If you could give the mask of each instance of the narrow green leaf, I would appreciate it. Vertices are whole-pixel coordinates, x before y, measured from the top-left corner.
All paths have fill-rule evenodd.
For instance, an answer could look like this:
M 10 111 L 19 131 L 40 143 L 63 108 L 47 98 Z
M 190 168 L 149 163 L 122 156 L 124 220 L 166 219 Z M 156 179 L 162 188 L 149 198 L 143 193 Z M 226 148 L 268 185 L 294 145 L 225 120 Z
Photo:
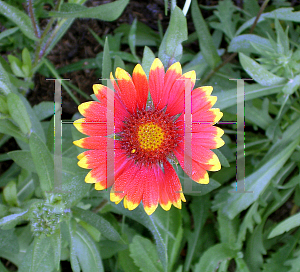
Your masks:
M 106 85 L 107 85 L 106 80 L 104 79 L 109 79 L 110 77 L 110 73 L 112 69 L 112 64 L 110 55 L 109 50 L 109 45 L 107 37 L 106 37 L 105 41 L 103 54 L 102 67 L 102 74 L 103 84 Z
M 271 232 L 268 237 L 268 239 L 275 237 L 289 231 L 294 228 L 298 226 L 300 226 L 300 213 L 298 213 L 286 219 L 278 224 Z
M 177 61 L 179 61 L 182 55 L 182 42 L 187 39 L 187 23 L 186 18 L 181 10 L 176 6 L 172 12 L 169 25 L 160 46 L 158 55 L 165 67 L 168 67 Z
M 24 142 L 28 143 L 28 138 L 21 132 L 19 127 L 15 126 L 10 120 L 2 119 L 4 120 L 0 120 L 0 133 L 7 134 L 12 136 Z
M 17 197 L 17 193 L 16 182 L 13 180 L 11 180 L 5 187 L 3 190 L 3 196 L 6 202 L 11 206 L 19 206 L 19 203 Z
M 222 166 L 225 167 L 230 167 L 230 165 L 227 159 L 220 150 L 216 149 L 212 151 L 218 156 L 218 157 Z
M 159 259 L 154 245 L 151 242 L 151 241 L 138 235 L 136 235 L 133 239 L 131 244 L 129 245 L 131 258 L 133 259 L 135 263 L 140 269 L 140 271 L 145 272 L 153 271 L 154 272 L 158 272 L 163 271 L 161 264 L 159 263 Z
M 11 93 L 7 95 L 7 103 L 10 115 L 11 115 L 13 119 L 19 126 L 21 130 L 24 134 L 29 134 L 31 130 L 31 123 L 30 118 L 27 112 L 26 108 L 17 94 Z
M 202 15 L 198 5 L 198 1 L 196 0 L 192 0 L 191 13 L 192 11 L 192 17 L 197 34 L 201 51 L 208 65 L 212 68 L 216 67 L 216 66 L 221 60 L 214 45 L 212 38 L 209 31 L 206 23 Z
M 116 71 L 116 68 L 119 67 L 123 69 L 125 69 L 125 65 L 123 61 L 119 56 L 115 56 L 114 61 L 114 70 L 112 71 Z
M 51 191 L 53 189 L 54 179 L 54 163 L 53 158 L 50 152 L 47 147 L 40 138 L 34 133 L 32 133 L 29 141 L 30 149 L 34 164 L 39 177 L 40 185 L 43 192 L 44 193 Z
M 295 9 L 291 8 L 280 8 L 271 12 L 265 13 L 261 15 L 258 21 L 258 23 L 263 21 L 267 18 L 271 18 L 273 19 L 277 18 L 279 20 L 289 21 L 300 22 L 300 13 L 299 11 L 295 12 L 292 11 Z M 252 26 L 256 18 L 256 16 L 246 22 L 237 30 L 236 35 L 238 35 L 244 31 L 246 29 Z
M 39 104 L 34 106 L 33 109 L 36 114 L 37 118 L 38 116 L 39 121 L 43 120 L 49 117 L 54 115 L 54 102 L 46 101 L 44 101 L 40 103 Z
M 28 212 L 26 211 L 16 214 L 12 214 L 7 216 L 0 219 L 0 227 L 3 229 L 10 229 L 14 227 L 19 223 L 24 220 L 25 214 Z
M 57 12 L 49 12 L 49 15 L 55 18 L 90 18 L 99 19 L 105 21 L 114 21 L 120 16 L 130 0 L 119 0 L 114 2 L 106 4 L 100 5 L 101 6 L 87 8 L 87 7 L 76 4 L 66 3 L 62 4 L 61 11 Z
M 191 202 L 190 208 L 192 212 L 194 223 L 194 231 L 190 233 L 190 231 L 187 236 L 188 245 L 187 254 L 185 260 L 184 267 L 184 271 L 189 271 L 196 249 L 197 243 L 199 243 L 201 233 L 203 229 L 203 227 L 207 219 L 210 206 L 210 201 L 208 196 L 203 196 L 205 197 L 197 197 L 192 199 L 192 204 Z
M 155 240 L 158 253 L 158 256 L 163 266 L 165 272 L 166 270 L 167 272 L 168 262 L 168 258 L 166 245 L 163 239 L 163 237 L 164 233 L 161 233 L 158 229 L 152 217 L 147 215 L 141 206 L 137 207 L 135 210 L 131 211 L 128 210 L 123 207 L 123 205 L 114 205 L 115 210 L 120 213 L 140 223 L 148 229 L 149 229 L 154 237 Z
M 8 29 L 0 33 L 0 40 L 4 38 L 9 36 L 19 30 L 19 27 L 15 27 Z
M 287 161 L 294 150 L 299 143 L 299 139 L 296 139 L 282 150 L 275 155 L 271 158 L 261 167 L 250 175 L 245 179 L 245 190 L 249 191 L 253 191 L 253 193 L 244 194 L 238 193 L 231 193 L 230 195 L 222 207 L 222 211 L 228 215 L 232 219 L 239 213 L 251 205 L 255 201 L 256 201 L 268 185 L 271 180 L 285 163 Z M 234 188 L 236 186 L 234 183 Z
M 0 229 L 0 238 L 1 236 L 0 243 L 0 248 L 5 251 L 8 252 L 16 254 L 20 253 L 19 252 L 19 247 L 18 238 L 14 232 L 14 230 L 13 229 L 9 230 L 4 230 Z
M 265 68 L 252 59 L 242 53 L 239 53 L 239 56 L 240 62 L 243 68 L 255 81 L 263 86 L 271 86 L 283 83 L 287 80 L 285 78 L 279 77 L 265 69 Z
M 0 89 L 3 94 L 6 95 L 13 91 L 15 91 L 15 89 L 12 85 L 10 81 L 9 76 L 7 72 L 0 62 Z
M 221 262 L 227 259 L 231 259 L 235 257 L 236 257 L 237 252 L 236 251 L 231 249 L 228 244 L 222 243 L 221 244 L 217 244 L 211 247 L 207 250 L 204 253 L 200 259 L 200 262 L 197 263 L 195 267 L 194 272 L 208 272 L 215 271 L 218 269 L 220 262 Z
M 281 92 L 284 85 L 279 85 L 266 87 L 259 84 L 251 84 L 249 85 L 245 85 L 244 89 L 245 93 L 246 94 L 241 94 L 244 96 L 245 100 L 246 101 L 265 96 L 268 96 L 272 94 L 276 94 Z M 236 105 L 237 101 L 237 89 L 235 88 L 236 89 L 232 89 L 214 93 L 218 98 L 218 99 L 214 107 L 219 108 L 223 110 L 232 106 Z
M 145 46 L 143 54 L 142 62 L 142 66 L 147 76 L 148 78 L 151 66 L 155 58 L 155 56 L 151 49 L 147 46 Z
M 51 246 L 50 237 L 45 237 L 41 236 L 39 237 L 35 237 L 34 241 L 33 242 L 32 256 L 30 270 L 26 270 L 31 272 L 48 271 L 52 271 L 54 268 L 53 255 L 53 251 Z
M 54 256 L 54 265 L 59 272 L 60 267 L 61 251 L 61 235 L 60 228 L 56 230 L 50 237 L 51 247 L 52 245 Z
M 29 17 L 26 13 L 21 11 L 15 7 L 3 1 L 0 1 L 0 13 L 12 21 L 18 26 L 25 36 L 26 36 L 30 39 L 36 41 L 39 39 L 35 36 L 33 27 L 31 21 Z
M 74 236 L 72 237 L 76 254 L 83 272 L 97 271 L 98 272 L 104 272 L 104 269 L 102 263 L 101 257 L 98 249 L 95 243 L 92 239 L 81 227 L 77 226 L 77 228 Z
M 290 79 L 288 83 L 283 87 L 283 92 L 288 95 L 290 95 L 294 93 L 300 86 L 300 75 L 296 75 L 293 79 Z
M 138 58 L 136 54 L 136 37 L 137 23 L 137 19 L 135 18 L 131 26 L 128 38 L 129 45 L 131 52 L 135 58 L 137 58 L 138 61 Z
M 108 239 L 114 241 L 119 241 L 121 238 L 119 234 L 110 223 L 110 222 L 106 220 L 102 217 L 88 210 L 84 210 L 80 208 L 76 207 L 72 207 L 73 216 L 91 225 L 96 228 Z
M 228 48 L 228 52 L 233 52 L 252 53 L 257 53 L 257 51 L 252 45 L 252 43 L 259 47 L 269 48 L 273 48 L 269 40 L 260 36 L 252 34 L 243 34 L 245 35 L 240 35 L 233 38 L 230 43 Z
M 24 96 L 19 96 L 26 108 L 26 110 L 30 119 L 31 125 L 31 132 L 33 132 L 37 134 L 42 140 L 43 142 L 47 141 L 45 139 L 45 134 L 42 126 L 38 118 L 28 101 Z
M 128 248 L 127 249 L 119 252 L 118 255 L 118 261 L 120 265 L 124 272 L 140 272 L 140 270 L 135 264 L 133 260 L 130 256 L 130 252 Z
M 27 65 L 30 70 L 31 70 L 31 57 L 29 52 L 27 48 L 25 47 L 22 51 L 22 60 L 23 64 Z
M 76 252 L 76 245 L 75 241 L 76 229 L 76 223 L 75 219 L 71 219 L 69 222 L 69 229 L 68 227 L 70 238 L 70 261 L 72 269 L 75 272 L 79 272 L 81 271 L 78 258 Z

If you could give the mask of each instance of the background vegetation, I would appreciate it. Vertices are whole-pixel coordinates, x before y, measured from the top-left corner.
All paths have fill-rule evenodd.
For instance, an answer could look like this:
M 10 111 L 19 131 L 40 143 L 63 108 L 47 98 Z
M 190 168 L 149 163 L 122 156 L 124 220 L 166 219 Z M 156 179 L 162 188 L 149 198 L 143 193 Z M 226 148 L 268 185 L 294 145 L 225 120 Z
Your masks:
M 234 1 L 152 1 L 138 2 L 126 0 L 108 1 L 56 0 L 0 0 L 0 198 L 0 271 L 40 272 L 69 271 L 123 271 L 127 272 L 182 271 L 204 272 L 217 271 L 281 271 L 300 272 L 300 215 L 299 211 L 300 201 L 300 101 L 299 97 L 300 73 L 300 5 L 298 1 L 258 1 L 254 0 Z M 251 78 L 245 82 L 245 126 L 246 190 L 254 193 L 227 193 L 235 188 L 236 162 L 236 124 L 219 124 L 225 131 L 223 138 L 227 144 L 217 152 L 223 167 L 219 172 L 210 174 L 210 183 L 206 185 L 193 184 L 193 189 L 202 193 L 186 194 L 187 201 L 180 210 L 173 207 L 168 213 L 160 208 L 149 217 L 140 206 L 134 212 L 124 209 L 123 204 L 115 205 L 109 201 L 109 192 L 97 192 L 83 180 L 88 171 L 78 167 L 76 156 L 82 151 L 71 143 L 83 136 L 72 125 L 62 124 L 62 190 L 53 190 L 54 176 L 53 148 L 54 122 L 53 110 L 54 84 L 45 78 L 70 78 L 63 82 L 63 119 L 71 121 L 80 118 L 76 106 L 81 102 L 93 99 L 92 86 L 100 78 L 107 78 L 116 67 L 122 67 L 131 73 L 136 63 L 141 63 L 147 74 L 153 59 L 158 56 L 166 68 L 176 61 L 180 61 L 184 72 L 195 69 L 198 80 L 195 86 L 212 85 L 218 100 L 217 105 L 224 113 L 223 121 L 236 122 L 236 82 L 228 79 Z M 183 177 L 181 168 L 177 173 Z

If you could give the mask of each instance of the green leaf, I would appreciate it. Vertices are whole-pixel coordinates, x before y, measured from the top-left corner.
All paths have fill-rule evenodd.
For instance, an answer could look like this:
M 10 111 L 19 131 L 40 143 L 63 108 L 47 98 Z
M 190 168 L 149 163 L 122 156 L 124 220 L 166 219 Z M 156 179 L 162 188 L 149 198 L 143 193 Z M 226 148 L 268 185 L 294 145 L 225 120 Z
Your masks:
M 207 250 L 204 253 L 200 259 L 200 262 L 197 263 L 195 267 L 194 272 L 208 272 L 215 271 L 218 269 L 220 262 L 224 261 L 225 260 L 235 258 L 237 253 L 236 251 L 231 249 L 228 244 L 222 243 L 221 244 L 217 244 L 211 247 Z
M 54 233 L 50 236 L 50 240 L 54 255 L 54 263 L 57 270 L 61 269 L 60 268 L 61 250 L 61 235 L 60 228 L 57 228 Z
M 221 60 L 214 45 L 213 40 L 211 36 L 205 21 L 198 6 L 198 1 L 196 0 L 192 0 L 192 8 L 191 6 L 192 17 L 197 34 L 201 51 L 202 54 L 207 64 L 212 68 L 216 67 L 216 66 Z
M 24 134 L 29 134 L 31 130 L 31 123 L 30 118 L 27 112 L 26 108 L 19 97 L 19 96 L 13 93 L 11 93 L 7 95 L 7 104 L 9 111 L 10 114 L 13 119 L 19 126 L 21 130 Z
M 84 179 L 88 172 L 88 170 L 79 168 L 77 164 L 77 159 L 72 159 L 63 157 L 62 162 L 62 190 L 64 193 L 64 200 L 68 208 L 70 208 L 80 201 L 90 190 L 91 184 L 84 183 Z
M 230 167 L 230 165 L 227 159 L 220 150 L 216 149 L 212 151 L 218 156 L 218 157 L 222 166 L 225 167 Z
M 0 112 L 6 114 L 10 113 L 9 112 L 7 104 L 7 100 L 5 96 L 0 95 Z
M 60 12 L 49 12 L 49 15 L 55 18 L 90 18 L 99 19 L 105 21 L 114 21 L 120 16 L 130 0 L 119 0 L 114 2 L 106 4 L 100 5 L 101 6 L 87 8 L 87 7 L 76 4 L 66 3 L 62 4 Z
M 106 85 L 107 85 L 107 83 L 105 79 L 109 79 L 110 77 L 110 73 L 112 69 L 112 64 L 109 51 L 109 45 L 108 40 L 106 37 L 105 41 L 103 53 L 102 68 L 102 74 L 103 84 Z
M 9 36 L 19 30 L 19 27 L 14 27 L 12 28 L 11 28 L 1 32 L 0 35 L 0 40 L 4 38 Z
M 240 62 L 243 68 L 255 81 L 263 86 L 271 86 L 283 83 L 287 80 L 285 78 L 279 77 L 265 69 L 265 68 L 252 59 L 242 53 L 239 53 L 239 56 Z
M 228 218 L 223 212 L 219 210 L 218 212 L 218 216 L 217 218 L 219 226 L 218 229 L 220 234 L 220 238 L 221 242 L 229 245 L 231 249 L 235 249 L 236 247 L 235 242 L 236 244 L 237 239 L 237 235 L 239 227 L 238 224 L 238 219 L 236 216 L 233 220 Z
M 159 52 L 158 55 L 165 67 L 168 67 L 174 63 L 180 60 L 182 53 L 182 42 L 187 39 L 187 23 L 186 18 L 180 9 L 176 6 L 173 11 L 171 15 L 170 22 L 161 44 L 159 48 Z
M 244 97 L 245 101 L 251 100 L 257 98 L 265 96 L 268 96 L 272 94 L 276 94 L 281 92 L 284 85 L 279 85 L 275 86 L 265 87 L 259 84 L 252 84 L 250 85 L 245 85 L 244 90 L 244 94 L 242 94 Z M 225 91 L 213 93 L 218 97 L 218 99 L 214 107 L 216 108 L 220 108 L 220 110 L 223 110 L 232 106 L 236 105 L 237 101 L 237 90 L 236 88 L 234 89 L 227 90 Z
M 26 110 L 30 119 L 31 125 L 31 132 L 33 132 L 37 134 L 42 140 L 43 142 L 47 141 L 45 139 L 45 134 L 42 126 L 38 118 L 28 101 L 24 96 L 19 96 L 26 108 Z
M 284 148 L 279 152 L 277 152 L 262 165 L 259 169 L 255 171 L 250 175 L 246 177 L 245 182 L 245 190 L 254 192 L 245 194 L 241 193 L 232 193 L 226 198 L 225 202 L 218 203 L 223 212 L 227 214 L 230 219 L 232 219 L 239 213 L 251 205 L 263 193 L 265 189 L 268 185 L 271 180 L 285 163 L 287 161 L 299 142 L 298 138 L 291 143 Z M 231 185 L 235 188 L 236 184 Z
M 9 152 L 7 153 L 18 165 L 27 170 L 30 172 L 34 172 L 35 173 L 37 172 L 35 168 L 31 154 L 31 151 L 17 150 L 15 151 Z
M 38 174 L 41 188 L 44 194 L 47 192 L 51 191 L 53 189 L 54 179 L 54 163 L 53 158 L 50 152 L 45 144 L 35 133 L 32 133 L 30 137 L 29 143 L 30 149 L 34 164 Z
M 134 261 L 134 262 L 140 269 L 140 271 L 145 272 L 153 271 L 154 272 L 158 272 L 163 271 L 161 264 L 160 264 L 158 256 L 155 247 L 151 242 L 151 241 L 138 235 L 136 235 L 133 239 L 131 244 L 129 245 L 130 251 L 130 255 Z
M 16 182 L 13 180 L 11 180 L 5 187 L 3 190 L 3 196 L 6 202 L 11 206 L 19 206 L 18 200 L 17 197 L 17 193 Z
M 98 249 L 96 245 L 92 239 L 81 227 L 77 226 L 76 232 L 75 232 L 73 237 L 70 238 L 74 241 L 73 242 L 75 251 L 81 267 L 83 272 L 97 271 L 98 272 L 104 272 L 104 269 L 102 263 L 101 257 Z
M 46 271 L 53 271 L 54 267 L 53 256 L 53 252 L 49 239 L 49 237 L 42 239 L 36 237 L 29 247 L 26 248 L 26 252 L 22 259 L 21 263 L 20 263 L 18 272 L 32 272 L 37 271 L 35 272 Z
M 243 34 L 245 35 L 240 35 L 233 38 L 230 43 L 228 48 L 228 52 L 232 52 L 253 53 L 258 53 L 256 49 L 251 45 L 253 44 L 259 47 L 270 48 L 272 48 L 272 45 L 268 39 L 252 34 Z
M 96 228 L 108 239 L 114 241 L 119 241 L 121 238 L 119 234 L 110 223 L 102 217 L 88 210 L 84 210 L 80 208 L 76 207 L 72 207 L 73 216 L 91 225 Z
M 233 21 L 233 12 L 235 11 L 235 7 L 232 2 L 231 0 L 225 0 L 220 2 L 217 6 L 217 10 L 213 12 L 218 18 L 220 22 L 221 23 L 213 22 L 212 21 L 211 26 L 222 31 L 223 32 L 231 39 L 233 38 L 235 32 L 235 28 L 236 22 Z
M 156 225 L 159 232 L 162 233 L 162 237 L 168 252 L 168 271 L 173 271 L 173 267 L 176 261 L 179 257 L 179 249 L 181 245 L 183 232 L 182 225 L 182 220 L 180 210 L 176 209 L 171 209 L 170 211 L 166 211 L 159 207 L 152 216 L 155 225 Z
M 29 52 L 27 48 L 25 47 L 22 52 L 22 58 L 23 64 L 27 65 L 29 69 L 30 71 L 32 67 L 31 66 L 31 57 Z
M 0 89 L 4 95 L 6 95 L 13 91 L 15 91 L 15 89 L 11 83 L 9 77 L 9 76 L 7 72 L 0 62 Z
M 125 69 L 125 65 L 123 61 L 119 56 L 115 56 L 114 61 L 114 70 L 112 71 L 116 71 L 116 68 L 119 67 L 123 69 Z
M 4 230 L 0 229 L 0 238 L 1 236 L 0 242 L 0 246 L 1 250 L 3 250 L 7 252 L 16 254 L 19 253 L 19 247 L 18 238 L 14 232 L 14 230 Z
M 151 49 L 147 46 L 145 46 L 143 54 L 142 62 L 142 66 L 147 76 L 148 78 L 151 66 L 155 58 L 155 56 Z
M 263 21 L 267 18 L 271 18 L 273 19 L 277 18 L 279 20 L 292 21 L 296 22 L 300 22 L 300 12 L 293 12 L 293 8 L 280 8 L 271 12 L 265 13 L 261 15 L 258 21 L 258 23 Z M 256 16 L 246 22 L 237 30 L 236 35 L 238 35 L 244 31 L 246 29 L 252 26 L 256 18 Z
M 201 233 L 202 235 L 203 227 L 208 217 L 208 213 L 210 206 L 210 201 L 208 195 L 206 196 L 193 198 L 190 207 L 193 216 L 194 224 L 194 231 L 192 232 L 188 232 L 187 238 L 188 244 L 187 254 L 185 260 L 184 267 L 184 271 L 189 271 L 196 249 L 197 243 L 199 243 L 200 237 Z
M 271 232 L 268 237 L 268 239 L 275 237 L 289 231 L 294 228 L 300 225 L 300 213 L 298 213 L 286 219 L 278 224 Z
M 141 205 L 136 208 L 135 210 L 131 211 L 128 210 L 123 207 L 123 205 L 115 205 L 113 206 L 115 210 L 115 211 L 120 213 L 140 223 L 148 229 L 149 229 L 154 237 L 155 240 L 158 253 L 158 256 L 163 266 L 165 272 L 166 270 L 167 272 L 168 262 L 168 258 L 166 245 L 163 239 L 163 233 L 160 232 L 157 227 L 152 217 L 147 215 L 141 206 Z
M 35 113 L 38 118 L 39 121 L 43 120 L 49 117 L 54 115 L 54 102 L 46 101 L 42 101 L 44 102 L 41 102 L 37 105 L 34 106 L 33 109 Z
M 75 272 L 79 272 L 81 271 L 78 258 L 76 252 L 76 242 L 75 244 L 76 227 L 77 225 L 75 219 L 71 219 L 69 222 L 68 227 L 70 238 L 69 237 L 70 249 L 70 261 L 72 269 Z
M 10 120 L 4 119 L 2 120 L 0 120 L 0 133 L 7 134 L 12 136 L 15 137 L 15 138 L 25 142 L 28 143 L 28 138 L 20 131 L 19 127 L 15 126 Z
M 33 27 L 30 19 L 28 15 L 15 7 L 3 1 L 0 1 L 0 13 L 12 21 L 18 26 L 25 36 L 26 36 L 30 39 L 38 42 L 38 38 L 35 36 Z
M 135 18 L 131 26 L 128 38 L 128 41 L 131 52 L 136 59 L 137 57 L 137 60 L 139 60 L 136 54 L 136 36 L 137 22 L 136 18 Z
M 28 212 L 26 211 L 16 214 L 12 214 L 7 216 L 0 219 L 0 227 L 3 229 L 10 229 L 14 227 L 19 223 L 24 220 L 25 216 L 25 214 Z
M 300 86 L 300 75 L 296 75 L 293 79 L 290 79 L 288 83 L 283 87 L 283 92 L 288 95 L 290 95 L 294 93 Z
M 124 271 L 125 272 L 140 272 L 140 270 L 135 264 L 133 260 L 130 256 L 130 252 L 128 248 L 127 249 L 119 252 L 118 255 L 118 261 L 121 267 Z

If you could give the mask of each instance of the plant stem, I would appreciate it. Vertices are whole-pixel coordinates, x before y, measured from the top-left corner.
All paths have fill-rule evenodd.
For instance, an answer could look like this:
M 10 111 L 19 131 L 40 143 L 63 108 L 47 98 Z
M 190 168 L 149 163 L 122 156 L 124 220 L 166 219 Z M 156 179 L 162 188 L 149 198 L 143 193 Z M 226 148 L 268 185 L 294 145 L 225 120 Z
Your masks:
M 32 24 L 34 28 L 34 32 L 36 37 L 40 38 L 40 31 L 39 26 L 36 20 L 33 7 L 33 3 L 32 0 L 28 0 L 28 10 L 29 16 L 31 20 Z

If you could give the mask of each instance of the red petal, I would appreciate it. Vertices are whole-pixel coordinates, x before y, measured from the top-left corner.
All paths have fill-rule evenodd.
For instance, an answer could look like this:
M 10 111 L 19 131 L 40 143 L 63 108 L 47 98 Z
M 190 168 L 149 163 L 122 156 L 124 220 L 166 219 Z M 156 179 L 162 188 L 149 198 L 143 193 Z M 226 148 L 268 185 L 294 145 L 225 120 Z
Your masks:
M 149 74 L 149 86 L 152 100 L 155 107 L 156 108 L 163 108 L 163 104 L 161 104 L 161 99 L 164 94 L 163 89 L 164 91 L 164 81 L 165 73 L 163 65 L 161 61 L 157 58 L 156 58 L 152 64 Z
M 102 106 L 106 108 L 107 106 L 107 95 L 108 93 L 112 96 L 114 97 L 114 106 L 115 118 L 118 119 L 125 119 L 123 118 L 129 115 L 124 105 L 121 101 L 118 95 L 109 88 L 103 85 L 99 84 L 94 84 L 93 86 L 93 90 L 97 98 L 101 103 Z
M 170 66 L 165 75 L 164 80 L 164 85 L 163 90 L 160 96 L 160 100 L 161 98 L 159 105 L 157 105 L 157 109 L 160 110 L 164 108 L 168 103 L 171 90 L 173 85 L 176 81 L 177 79 L 181 77 L 182 73 L 182 71 L 181 66 L 179 62 L 177 62 Z
M 143 185 L 144 183 L 143 198 L 142 196 L 143 202 L 143 204 L 145 212 L 149 215 L 153 213 L 156 209 L 158 205 L 159 195 L 159 188 L 158 181 L 156 177 L 154 171 L 155 171 L 153 168 L 151 169 L 143 167 L 139 172 L 139 175 L 144 178 Z
M 107 126 L 106 122 L 100 122 L 94 121 L 90 119 L 86 118 L 82 118 L 77 120 L 73 123 L 77 130 L 84 134 L 91 136 L 107 136 Z
M 139 64 L 137 64 L 134 69 L 133 72 L 132 76 L 134 85 L 135 85 L 137 93 L 137 98 L 138 108 L 141 110 L 146 108 L 146 106 L 148 95 L 148 89 L 149 89 L 147 77 L 141 65 Z
M 191 92 L 195 84 L 196 76 L 196 75 L 195 71 L 191 71 L 189 72 L 184 74 L 179 78 L 176 81 L 173 85 L 171 89 L 168 104 L 167 112 L 171 114 L 171 115 L 175 115 L 184 112 L 184 108 L 185 94 L 186 91 Z M 187 80 L 191 80 L 190 88 L 186 90 L 186 85 L 185 81 Z
M 134 85 L 131 77 L 128 72 L 118 67 L 116 70 L 116 77 L 118 81 L 119 89 L 117 92 L 119 96 L 129 112 L 131 112 L 131 113 L 136 111 L 137 103 L 137 92 Z
M 181 200 L 185 200 L 182 192 L 182 188 L 180 182 L 180 181 L 172 165 L 167 161 L 165 161 L 164 164 L 164 170 L 165 174 L 164 177 L 164 181 L 166 188 L 166 190 L 170 200 L 174 206 L 180 209 L 181 209 Z
M 203 184 L 208 184 L 209 182 L 209 178 L 208 174 L 204 168 L 200 164 L 194 160 L 192 160 L 192 169 L 191 173 L 186 173 L 190 176 L 191 180 L 192 178 L 195 182 Z M 178 148 L 174 150 L 174 153 L 181 166 L 184 171 L 185 169 L 184 154 L 183 150 L 182 150 Z

